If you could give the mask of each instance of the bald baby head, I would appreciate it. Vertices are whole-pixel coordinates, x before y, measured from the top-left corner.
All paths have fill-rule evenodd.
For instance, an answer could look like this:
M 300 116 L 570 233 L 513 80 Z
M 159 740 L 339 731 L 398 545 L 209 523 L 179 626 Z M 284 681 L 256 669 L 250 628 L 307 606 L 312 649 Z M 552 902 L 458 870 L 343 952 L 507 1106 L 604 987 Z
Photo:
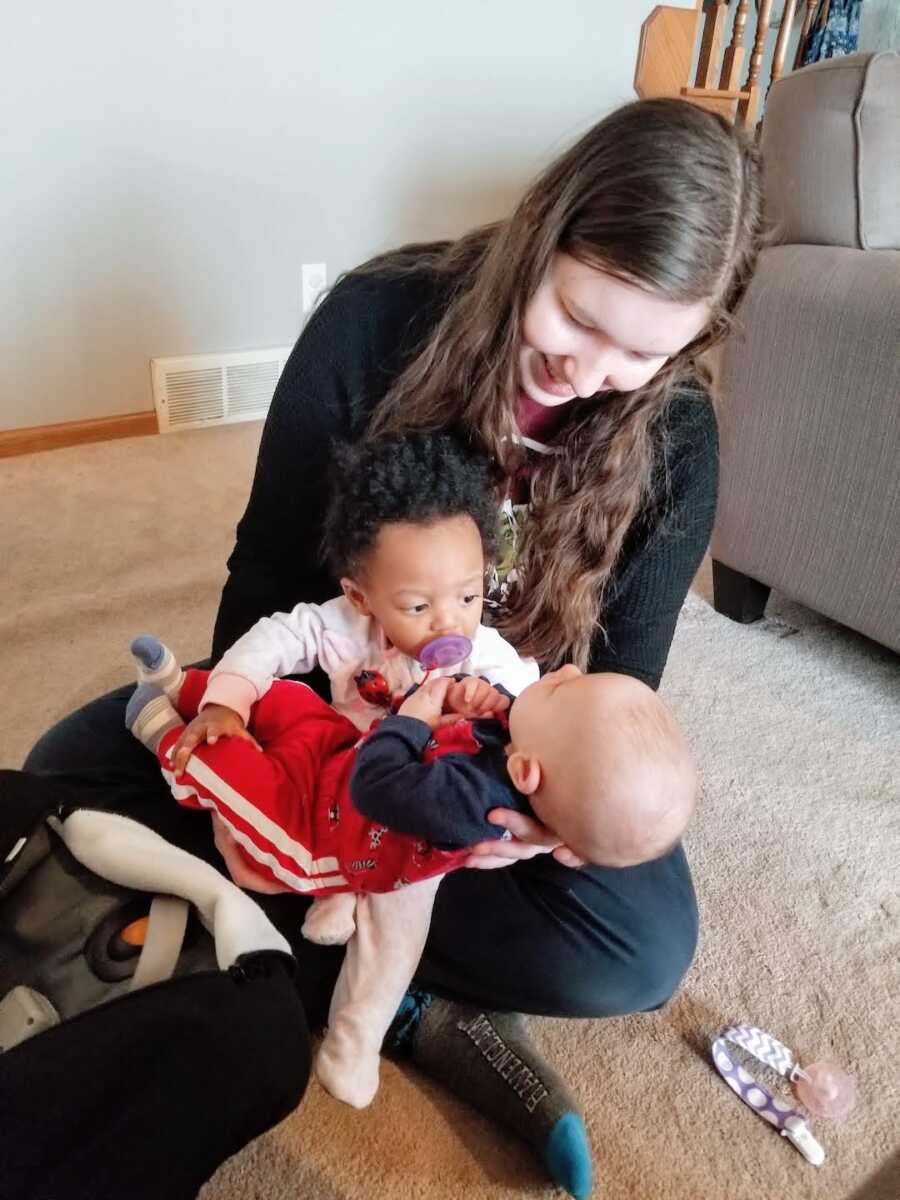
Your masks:
M 512 781 L 529 795 L 535 814 L 586 862 L 611 867 L 626 867 L 660 857 L 672 849 L 683 834 L 695 806 L 697 784 L 695 768 L 686 741 L 669 709 L 649 687 L 631 677 L 609 673 L 582 675 L 575 667 L 565 667 L 526 689 L 513 706 L 510 718 L 511 745 L 509 764 Z

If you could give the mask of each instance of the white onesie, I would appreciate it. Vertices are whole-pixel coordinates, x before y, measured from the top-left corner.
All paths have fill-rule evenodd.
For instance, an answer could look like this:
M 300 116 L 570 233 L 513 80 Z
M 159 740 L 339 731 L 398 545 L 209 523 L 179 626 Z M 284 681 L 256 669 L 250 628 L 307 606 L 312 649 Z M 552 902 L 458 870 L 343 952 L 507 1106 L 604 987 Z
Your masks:
M 425 669 L 418 662 L 388 644 L 383 629 L 374 618 L 364 616 L 342 595 L 321 605 L 300 603 L 290 612 L 262 618 L 227 651 L 211 675 L 201 706 L 218 703 L 237 711 L 247 723 L 251 706 L 266 693 L 275 678 L 308 673 L 318 664 L 330 676 L 333 706 L 364 732 L 385 712 L 384 708 L 366 701 L 360 693 L 356 680 L 363 670 L 381 673 L 392 695 L 403 694 L 426 677 Z M 523 659 L 496 630 L 479 624 L 470 656 L 462 663 L 429 672 L 434 676 L 463 674 L 483 677 L 516 695 L 540 676 L 534 659 Z

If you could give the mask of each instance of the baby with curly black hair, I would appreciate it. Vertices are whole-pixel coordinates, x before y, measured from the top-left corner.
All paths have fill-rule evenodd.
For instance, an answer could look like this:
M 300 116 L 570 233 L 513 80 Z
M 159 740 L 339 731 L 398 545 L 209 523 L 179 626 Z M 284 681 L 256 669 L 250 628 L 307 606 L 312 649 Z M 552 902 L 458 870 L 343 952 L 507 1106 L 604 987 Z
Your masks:
M 533 660 L 525 663 L 497 631 L 481 625 L 485 567 L 492 557 L 498 524 L 498 502 L 488 463 L 448 433 L 430 433 L 360 442 L 338 450 L 321 553 L 342 587 L 342 595 L 321 605 L 300 603 L 291 611 L 262 619 L 227 651 L 211 675 L 198 718 L 179 740 L 174 756 L 178 768 L 196 744 L 212 736 L 235 732 L 234 723 L 220 708 L 238 714 L 245 726 L 250 707 L 265 694 L 274 678 L 307 673 L 319 664 L 330 677 L 333 706 L 364 732 L 390 705 L 393 699 L 424 679 L 427 671 L 419 660 L 423 646 L 439 637 L 457 636 L 472 642 L 470 653 L 453 664 L 453 672 L 501 684 L 514 695 L 539 675 Z M 481 698 L 490 692 L 486 686 L 476 690 Z M 488 711 L 469 707 L 469 716 Z

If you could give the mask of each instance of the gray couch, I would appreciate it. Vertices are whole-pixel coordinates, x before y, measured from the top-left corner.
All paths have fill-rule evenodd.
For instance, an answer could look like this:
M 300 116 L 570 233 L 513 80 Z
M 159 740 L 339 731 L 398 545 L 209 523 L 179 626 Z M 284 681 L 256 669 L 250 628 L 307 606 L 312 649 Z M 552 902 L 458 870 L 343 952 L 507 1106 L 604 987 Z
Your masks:
M 739 621 L 761 617 L 771 587 L 900 652 L 900 53 L 835 58 L 785 77 L 771 88 L 762 133 L 767 211 L 775 233 L 738 313 L 738 325 L 722 355 L 722 468 L 720 503 L 712 544 L 715 608 Z

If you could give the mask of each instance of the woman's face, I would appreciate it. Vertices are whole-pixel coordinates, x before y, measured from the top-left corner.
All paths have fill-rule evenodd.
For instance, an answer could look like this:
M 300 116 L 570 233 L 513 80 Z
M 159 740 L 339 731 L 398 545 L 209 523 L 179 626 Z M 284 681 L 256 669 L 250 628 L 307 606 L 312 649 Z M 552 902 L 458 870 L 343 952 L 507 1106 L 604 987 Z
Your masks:
M 681 303 L 653 294 L 562 253 L 556 254 L 540 287 L 528 303 L 523 322 L 519 385 L 533 401 L 546 406 L 557 406 L 578 397 L 587 398 L 608 391 L 630 391 L 642 386 L 699 334 L 711 318 L 708 302 Z

